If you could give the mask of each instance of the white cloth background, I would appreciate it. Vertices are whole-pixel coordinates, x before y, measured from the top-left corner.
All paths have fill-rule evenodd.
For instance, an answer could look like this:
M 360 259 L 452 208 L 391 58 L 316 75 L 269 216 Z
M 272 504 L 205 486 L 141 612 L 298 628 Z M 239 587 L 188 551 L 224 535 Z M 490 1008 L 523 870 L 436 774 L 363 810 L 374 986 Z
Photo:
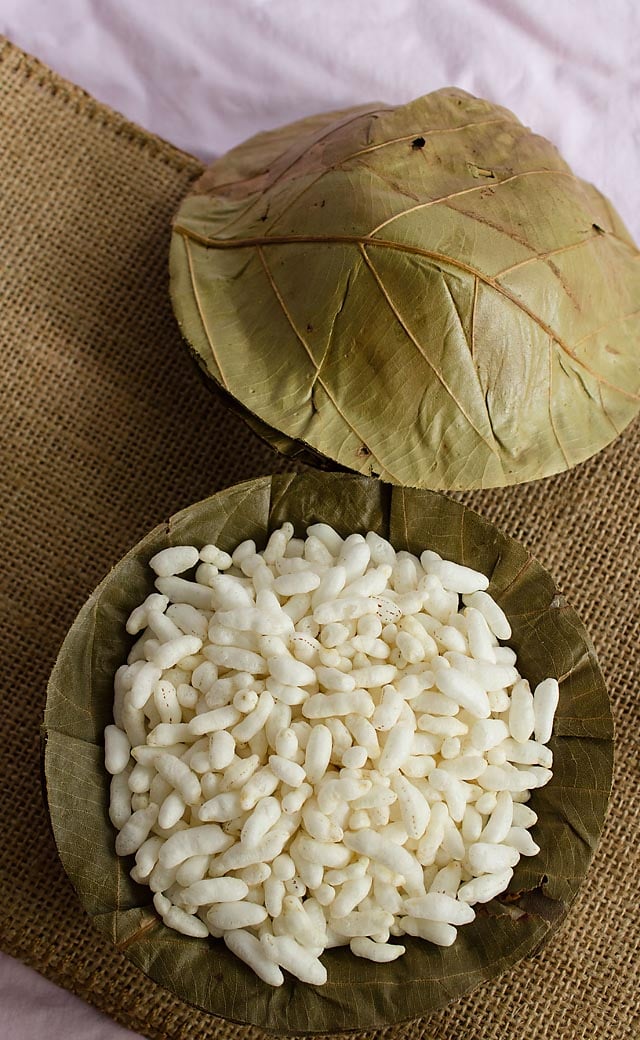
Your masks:
M 212 0 L 196 3 L 173 0 L 0 0 L 0 32 L 126 116 L 184 149 L 209 160 L 253 133 L 314 112 L 372 100 L 400 102 L 444 85 L 455 85 L 511 108 L 526 123 L 555 142 L 577 173 L 592 181 L 611 198 L 636 239 L 640 239 L 640 9 L 637 0 L 395 0 Z M 116 1040 L 132 1035 L 11 959 L 0 955 L 0 1038 L 6 1040 Z

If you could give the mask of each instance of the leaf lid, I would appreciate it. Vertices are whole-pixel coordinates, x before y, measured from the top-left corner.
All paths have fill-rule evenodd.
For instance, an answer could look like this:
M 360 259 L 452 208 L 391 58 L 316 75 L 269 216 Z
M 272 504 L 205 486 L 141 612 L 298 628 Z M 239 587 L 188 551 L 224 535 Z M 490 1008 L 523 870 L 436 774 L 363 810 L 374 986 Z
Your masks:
M 609 443 L 634 417 L 640 404 L 640 254 L 613 207 L 593 186 L 577 178 L 549 142 L 522 125 L 510 111 L 456 89 L 442 89 L 399 107 L 372 105 L 316 116 L 254 137 L 214 163 L 195 184 L 176 215 L 171 246 L 171 290 L 174 309 L 185 338 L 205 372 L 241 406 L 252 426 L 289 455 L 304 448 L 341 466 L 400 485 L 454 490 L 507 485 L 552 475 L 581 462 Z

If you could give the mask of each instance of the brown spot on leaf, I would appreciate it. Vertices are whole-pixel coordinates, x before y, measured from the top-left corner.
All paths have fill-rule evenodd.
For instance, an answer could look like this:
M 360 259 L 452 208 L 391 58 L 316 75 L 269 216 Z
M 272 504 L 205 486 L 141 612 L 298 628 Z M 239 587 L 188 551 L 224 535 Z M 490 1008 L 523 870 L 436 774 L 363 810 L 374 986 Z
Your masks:
M 467 162 L 467 166 L 473 177 L 486 179 L 495 180 L 495 174 L 493 170 L 479 166 L 472 162 Z
M 419 150 L 425 147 L 426 142 L 424 137 L 420 136 L 414 139 L 411 146 L 413 150 Z

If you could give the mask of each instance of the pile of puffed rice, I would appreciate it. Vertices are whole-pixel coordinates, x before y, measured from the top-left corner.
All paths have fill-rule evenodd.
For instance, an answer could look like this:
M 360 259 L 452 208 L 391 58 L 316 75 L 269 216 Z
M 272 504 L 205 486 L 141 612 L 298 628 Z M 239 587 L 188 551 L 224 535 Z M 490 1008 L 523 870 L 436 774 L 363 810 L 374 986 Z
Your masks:
M 259 553 L 253 540 L 240 543 L 231 556 L 214 546 L 171 546 L 152 558 L 156 589 L 130 616 L 126 631 L 139 637 L 115 678 L 114 721 L 105 731 L 105 766 L 111 774 L 110 817 L 117 830 L 116 853 L 136 856 L 131 876 L 154 891 L 154 906 L 167 926 L 193 937 L 218 936 L 268 984 L 282 985 L 283 968 L 305 982 L 321 986 L 328 976 L 320 958 L 325 949 L 348 944 L 355 955 L 386 963 L 405 953 L 405 946 L 389 940 L 407 934 L 445 947 L 454 943 L 457 927 L 475 919 L 474 904 L 491 900 L 506 889 L 520 856 L 540 851 L 529 832 L 537 817 L 527 804 L 531 791 L 551 780 L 552 753 L 548 747 L 559 690 L 555 678 L 543 680 L 533 692 L 517 670 L 515 652 L 498 642 L 511 638 L 510 622 L 486 590 L 487 577 L 427 550 L 419 557 L 396 549 L 376 533 L 341 535 L 324 523 L 310 525 L 306 539 L 295 538 L 292 524 L 284 522 Z

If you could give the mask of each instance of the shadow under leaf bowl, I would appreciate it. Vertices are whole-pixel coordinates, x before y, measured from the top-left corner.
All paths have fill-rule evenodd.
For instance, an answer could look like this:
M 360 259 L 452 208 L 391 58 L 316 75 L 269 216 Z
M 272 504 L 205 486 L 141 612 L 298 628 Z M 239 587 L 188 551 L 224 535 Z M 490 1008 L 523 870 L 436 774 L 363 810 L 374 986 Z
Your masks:
M 45 716 L 44 782 L 54 836 L 65 869 L 94 925 L 149 977 L 192 1005 L 233 1021 L 254 1024 L 279 1035 L 378 1028 L 427 1014 L 495 977 L 546 942 L 565 916 L 586 874 L 602 830 L 612 778 L 613 728 L 608 696 L 591 641 L 577 615 L 557 593 L 551 576 L 516 542 L 475 513 L 441 494 L 393 487 L 361 476 L 307 472 L 300 475 L 264 477 L 240 484 L 185 509 L 151 532 L 113 568 L 83 607 L 66 637 L 50 679 Z M 124 629 L 129 612 L 152 590 L 151 556 L 168 545 L 215 543 L 227 551 L 248 537 L 263 547 L 269 531 L 290 519 L 300 537 L 309 523 L 325 520 L 342 533 L 378 531 L 400 550 L 434 549 L 444 557 L 485 572 L 491 579 L 489 590 L 510 619 L 519 670 L 533 685 L 551 674 L 560 680 L 560 698 L 553 734 L 554 773 L 549 785 L 532 793 L 531 803 L 539 818 L 531 834 L 542 849 L 536 857 L 520 859 L 506 894 L 477 909 L 476 920 L 460 929 L 454 946 L 443 948 L 406 936 L 406 955 L 391 964 L 376 964 L 353 956 L 347 948 L 326 951 L 327 984 L 316 989 L 286 975 L 283 987 L 269 988 L 227 950 L 222 940 L 188 938 L 165 927 L 154 911 L 150 890 L 129 878 L 133 857 L 119 860 L 114 851 L 115 832 L 108 818 L 109 780 L 103 765 L 103 728 L 112 721 L 113 677 L 132 641 Z

